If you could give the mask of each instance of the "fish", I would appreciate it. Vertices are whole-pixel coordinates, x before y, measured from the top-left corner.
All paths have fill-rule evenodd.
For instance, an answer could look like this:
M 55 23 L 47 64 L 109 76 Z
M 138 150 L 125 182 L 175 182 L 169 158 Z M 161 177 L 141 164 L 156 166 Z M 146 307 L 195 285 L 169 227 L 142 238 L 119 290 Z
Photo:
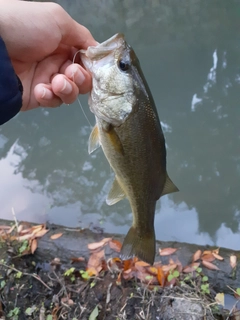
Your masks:
M 125 260 L 136 257 L 153 265 L 155 256 L 156 246 L 154 224 L 154 219 L 156 204 L 159 198 L 163 195 L 178 191 L 178 189 L 169 177 L 166 168 L 166 153 L 165 140 L 156 107 L 151 93 L 140 66 L 140 63 L 133 49 L 126 41 L 123 34 L 118 33 L 109 39 L 95 46 L 90 46 L 85 50 L 81 50 L 81 60 L 85 68 L 92 76 L 92 89 L 90 93 L 88 102 L 91 112 L 95 114 L 96 123 L 89 137 L 88 148 L 89 155 L 100 146 L 115 174 L 113 183 L 106 200 L 108 205 L 112 205 L 125 198 L 129 200 L 133 215 L 133 222 L 124 240 L 120 254 L 121 258 Z

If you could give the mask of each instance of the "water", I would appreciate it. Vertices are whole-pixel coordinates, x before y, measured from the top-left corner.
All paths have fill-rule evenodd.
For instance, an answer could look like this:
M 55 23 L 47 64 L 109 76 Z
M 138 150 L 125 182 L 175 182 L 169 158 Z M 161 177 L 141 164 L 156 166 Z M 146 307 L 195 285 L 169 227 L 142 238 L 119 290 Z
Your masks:
M 116 1 L 93 0 L 71 1 L 63 0 L 59 2 L 75 19 L 90 29 L 96 39 L 101 42 L 118 32 L 125 33 L 127 40 L 135 49 L 154 97 L 164 129 L 168 151 L 167 163 L 169 175 L 181 192 L 161 198 L 157 206 L 155 224 L 157 238 L 161 240 L 174 240 L 202 244 L 211 244 L 239 249 L 240 227 L 240 86 L 240 1 L 210 0 L 181 1 L 177 5 L 175 0 L 130 0 Z M 54 109 L 39 109 L 20 114 L 14 119 L 0 128 L 0 188 L 1 218 L 12 219 L 11 207 L 15 210 L 18 220 L 27 220 L 37 222 L 47 221 L 74 227 L 78 226 L 85 227 L 91 225 L 103 227 L 105 231 L 115 233 L 126 233 L 132 221 L 131 211 L 127 199 L 111 207 L 106 206 L 105 199 L 113 178 L 113 174 L 101 150 L 97 150 L 91 157 L 87 152 L 87 141 L 91 130 L 77 102 L 72 105 Z M 90 121 L 94 126 L 94 116 L 88 111 L 87 98 L 81 95 L 80 99 Z

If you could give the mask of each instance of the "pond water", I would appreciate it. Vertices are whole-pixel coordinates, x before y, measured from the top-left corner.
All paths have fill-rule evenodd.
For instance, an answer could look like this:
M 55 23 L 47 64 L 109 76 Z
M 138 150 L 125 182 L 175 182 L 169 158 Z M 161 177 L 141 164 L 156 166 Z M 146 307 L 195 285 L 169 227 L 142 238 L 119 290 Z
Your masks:
M 58 2 L 78 21 L 88 27 L 96 39 L 101 42 L 118 32 L 123 32 L 137 54 L 156 103 L 166 138 L 168 173 L 180 190 L 178 193 L 162 197 L 157 205 L 155 220 L 156 237 L 160 240 L 172 240 L 203 244 L 212 244 L 240 250 L 240 70 L 240 1 L 213 0 L 209 1 L 192 0 L 177 2 L 173 0 L 108 0 L 63 0 Z M 41 109 L 22 113 L 6 124 L 0 127 L 0 218 L 11 219 L 13 207 L 18 220 L 27 220 L 37 222 L 49 221 L 55 223 L 74 227 L 101 226 L 106 232 L 119 233 L 126 233 L 132 221 L 131 209 L 126 199 L 110 207 L 106 205 L 105 200 L 113 178 L 113 174 L 101 150 L 97 150 L 93 155 L 89 156 L 87 152 L 87 142 L 91 129 L 77 101 L 71 106 L 64 105 L 53 110 Z M 91 124 L 94 125 L 94 117 L 88 109 L 86 95 L 79 98 Z

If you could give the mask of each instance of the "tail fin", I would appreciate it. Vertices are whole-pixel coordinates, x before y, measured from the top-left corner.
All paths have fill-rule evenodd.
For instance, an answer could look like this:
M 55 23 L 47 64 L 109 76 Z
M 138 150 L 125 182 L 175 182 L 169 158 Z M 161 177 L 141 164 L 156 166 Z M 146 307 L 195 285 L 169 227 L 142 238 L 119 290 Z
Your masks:
M 155 234 L 154 230 L 146 235 L 141 235 L 139 234 L 137 229 L 133 227 L 131 227 L 126 236 L 124 240 L 123 245 L 121 251 L 121 257 L 124 261 L 125 260 L 129 259 L 135 256 L 142 260 L 151 264 L 153 264 L 155 256 Z

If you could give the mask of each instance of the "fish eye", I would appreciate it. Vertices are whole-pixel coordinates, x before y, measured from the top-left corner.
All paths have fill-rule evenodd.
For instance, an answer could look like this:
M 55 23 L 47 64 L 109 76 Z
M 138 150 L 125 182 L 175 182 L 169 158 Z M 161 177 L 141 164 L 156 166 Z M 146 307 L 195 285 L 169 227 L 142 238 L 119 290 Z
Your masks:
M 125 71 L 127 71 L 129 68 L 129 64 L 123 61 L 124 60 L 120 60 L 118 61 L 118 65 L 120 69 L 120 70 Z

